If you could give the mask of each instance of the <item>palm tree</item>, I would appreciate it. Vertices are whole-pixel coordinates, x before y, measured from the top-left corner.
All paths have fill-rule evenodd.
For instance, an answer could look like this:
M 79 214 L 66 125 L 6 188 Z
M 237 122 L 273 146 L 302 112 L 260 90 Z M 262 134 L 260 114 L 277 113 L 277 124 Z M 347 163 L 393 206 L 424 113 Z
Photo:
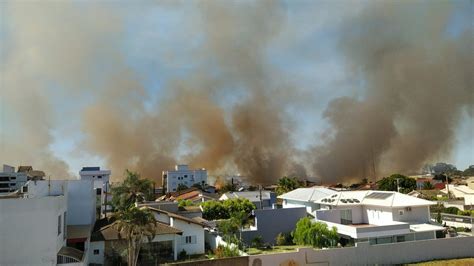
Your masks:
M 145 201 L 146 200 L 153 200 L 153 184 L 151 180 L 145 179 L 141 179 L 138 173 L 126 170 L 126 177 L 122 184 L 111 188 L 112 196 L 112 204 L 116 210 L 121 211 L 126 210 L 136 203 Z
M 129 209 L 120 211 L 114 214 L 115 221 L 112 226 L 118 231 L 120 237 L 124 237 L 127 241 L 127 249 L 128 253 L 127 260 L 129 266 L 136 266 L 141 246 L 145 240 L 152 241 L 156 234 L 156 221 L 152 213 L 146 209 L 140 209 L 136 207 L 130 207 Z

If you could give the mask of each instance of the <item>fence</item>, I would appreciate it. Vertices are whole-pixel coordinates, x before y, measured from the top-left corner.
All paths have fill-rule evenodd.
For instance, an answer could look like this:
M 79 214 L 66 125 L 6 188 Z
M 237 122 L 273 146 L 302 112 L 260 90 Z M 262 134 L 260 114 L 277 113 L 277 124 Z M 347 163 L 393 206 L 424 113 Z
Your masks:
M 443 225 L 445 222 L 447 226 L 458 227 L 463 227 L 472 229 L 473 227 L 474 221 L 474 217 L 457 215 L 444 213 L 441 213 L 441 217 Z M 437 214 L 432 212 L 431 217 L 434 220 L 438 219 L 436 218 Z
M 440 259 L 447 259 L 469 257 L 474 257 L 474 237 L 458 237 L 441 239 L 394 243 L 389 244 L 371 245 L 367 242 L 357 243 L 356 247 L 317 250 L 310 248 L 302 248 L 295 252 L 249 256 L 249 265 L 254 266 L 269 266 L 278 265 L 283 266 L 296 265 L 300 266 L 309 265 L 363 265 L 386 264 L 399 264 Z

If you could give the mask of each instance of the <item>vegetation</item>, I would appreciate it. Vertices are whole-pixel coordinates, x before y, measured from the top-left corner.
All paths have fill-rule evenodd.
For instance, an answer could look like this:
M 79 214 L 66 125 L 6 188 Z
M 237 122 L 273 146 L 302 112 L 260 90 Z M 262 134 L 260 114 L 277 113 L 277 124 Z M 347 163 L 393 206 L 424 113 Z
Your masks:
M 296 189 L 300 187 L 302 185 L 301 184 L 297 179 L 296 177 L 291 178 L 287 177 L 283 177 L 278 180 L 277 187 L 276 191 L 278 195 L 280 195 Z
M 399 174 L 394 174 L 392 175 L 384 178 L 377 182 L 379 190 L 390 191 L 397 191 L 397 181 L 400 188 L 400 192 L 405 194 L 410 192 L 416 189 L 416 180 L 412 178 Z
M 457 215 L 467 216 L 471 216 L 474 217 L 474 210 L 469 210 L 461 211 L 463 210 L 458 210 Z
M 276 253 L 289 252 L 294 251 L 299 248 L 307 247 L 309 246 L 301 245 L 285 245 L 281 246 L 274 246 L 258 248 L 250 248 L 245 252 L 250 255 L 269 254 Z
M 227 219 L 233 216 L 237 215 L 237 213 L 243 213 L 248 214 L 257 207 L 247 199 L 236 198 L 238 199 L 230 199 L 223 201 L 210 201 L 204 202 L 200 205 L 203 209 L 203 218 L 210 220 Z
M 229 245 L 223 246 L 225 245 L 220 245 L 216 248 L 215 253 L 215 257 L 218 258 L 235 257 L 240 256 L 239 250 L 237 246 L 235 245 Z
M 441 260 L 426 262 L 424 262 L 412 264 L 408 264 L 408 265 L 427 266 L 465 266 L 474 265 L 474 258 L 466 258 L 462 259 Z
M 179 199 L 178 202 L 178 207 L 182 208 L 183 207 L 190 206 L 194 206 L 194 204 L 191 200 L 187 200 Z
M 443 182 L 446 182 L 446 178 L 448 179 L 448 183 L 452 182 L 452 178 L 443 174 L 436 174 L 438 175 L 434 175 L 433 180 L 439 180 Z
M 251 245 L 252 247 L 259 248 L 263 246 L 264 244 L 262 236 L 258 235 L 260 236 L 258 236 L 253 239 L 252 238 Z
M 186 185 L 182 184 L 178 184 L 176 191 L 178 192 L 184 190 L 188 189 L 188 187 Z
M 432 182 L 427 181 L 423 183 L 423 189 L 426 190 L 430 190 L 434 189 L 434 186 L 430 183 Z
M 125 179 L 122 184 L 111 188 L 112 198 L 111 204 L 115 210 L 120 211 L 124 211 L 129 209 L 133 205 L 138 202 L 142 202 L 146 200 L 154 200 L 154 196 L 153 185 L 152 181 L 145 179 L 141 179 L 138 173 L 126 170 L 125 175 L 126 175 Z
M 124 236 L 127 241 L 127 259 L 128 265 L 133 266 L 137 265 L 138 255 L 139 255 L 141 246 L 145 240 L 151 241 L 155 237 L 156 233 L 155 229 L 156 221 L 152 213 L 145 209 L 141 209 L 132 206 L 128 209 L 119 211 L 114 214 L 115 221 L 112 226 L 120 233 L 120 236 Z
M 275 239 L 276 245 L 280 246 L 289 245 L 293 244 L 292 237 L 291 239 L 291 234 L 279 233 Z
M 312 222 L 310 218 L 306 217 L 301 219 L 297 222 L 295 231 L 292 234 L 293 238 L 293 242 L 298 245 L 310 245 L 314 247 L 320 248 L 327 247 L 332 247 L 336 246 L 339 238 L 336 227 L 329 229 L 325 223 L 319 222 Z

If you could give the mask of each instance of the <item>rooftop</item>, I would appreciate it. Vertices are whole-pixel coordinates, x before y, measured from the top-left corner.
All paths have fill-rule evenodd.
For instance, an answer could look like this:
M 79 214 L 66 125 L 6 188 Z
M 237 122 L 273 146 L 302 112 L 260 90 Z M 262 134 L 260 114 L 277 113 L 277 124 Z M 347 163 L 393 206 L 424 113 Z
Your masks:
M 252 202 L 259 201 L 260 199 L 260 191 L 242 191 L 240 192 L 228 192 L 222 195 L 221 198 L 225 196 L 230 199 L 237 198 L 244 198 L 248 199 Z M 261 191 L 261 199 L 263 200 L 267 200 L 271 199 L 271 191 Z
M 356 205 L 371 205 L 375 206 L 398 207 L 420 206 L 424 206 L 435 205 L 436 202 L 429 201 L 404 194 L 396 192 L 390 191 L 377 191 L 370 190 L 366 191 L 343 191 L 334 193 L 331 195 L 316 201 L 316 203 L 335 206 Z
M 284 194 L 278 196 L 278 198 L 290 200 L 293 200 L 309 202 L 313 202 L 322 198 L 330 195 L 334 193 L 335 193 L 335 191 L 331 189 L 328 188 L 315 186 L 316 187 L 304 188 L 299 188 Z

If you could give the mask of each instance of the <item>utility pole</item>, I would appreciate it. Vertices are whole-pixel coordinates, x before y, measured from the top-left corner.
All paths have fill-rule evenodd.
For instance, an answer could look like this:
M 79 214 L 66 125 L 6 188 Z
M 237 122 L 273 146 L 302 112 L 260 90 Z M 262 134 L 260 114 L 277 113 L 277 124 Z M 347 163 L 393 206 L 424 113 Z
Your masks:
M 263 209 L 262 194 L 262 185 L 259 185 L 259 195 L 260 205 L 260 209 Z
M 397 192 L 400 192 L 400 185 L 399 184 L 400 178 L 398 178 L 396 179 L 397 187 Z

